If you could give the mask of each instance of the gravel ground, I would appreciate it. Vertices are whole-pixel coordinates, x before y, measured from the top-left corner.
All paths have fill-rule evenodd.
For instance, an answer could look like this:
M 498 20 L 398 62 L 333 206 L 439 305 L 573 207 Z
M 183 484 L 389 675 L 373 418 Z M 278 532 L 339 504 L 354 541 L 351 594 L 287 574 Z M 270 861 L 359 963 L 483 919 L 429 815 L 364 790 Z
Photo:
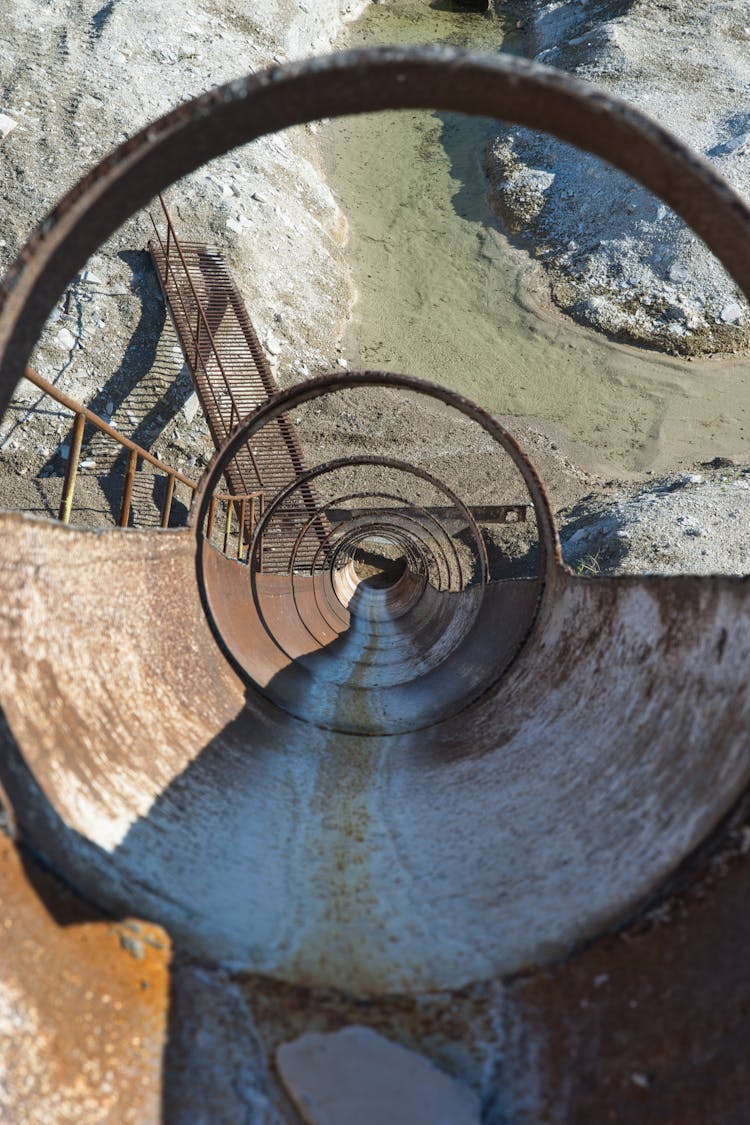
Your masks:
M 747 574 L 750 570 L 750 469 L 737 467 L 719 458 L 696 471 L 663 478 L 644 488 L 606 485 L 560 513 L 564 558 L 575 571 L 582 574 L 631 574 L 638 573 Z

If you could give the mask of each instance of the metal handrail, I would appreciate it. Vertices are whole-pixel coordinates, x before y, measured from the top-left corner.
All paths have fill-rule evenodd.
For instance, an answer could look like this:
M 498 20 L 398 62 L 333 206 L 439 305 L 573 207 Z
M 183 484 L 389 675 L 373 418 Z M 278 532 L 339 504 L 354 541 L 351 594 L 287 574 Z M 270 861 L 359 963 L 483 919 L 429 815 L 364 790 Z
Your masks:
M 194 346 L 194 359 L 193 368 L 197 369 L 199 360 L 204 373 L 206 385 L 210 392 L 217 415 L 221 418 L 222 412 L 214 384 L 209 375 L 205 360 L 199 349 L 199 337 L 193 330 L 189 314 L 169 256 L 170 235 L 177 244 L 181 262 L 196 303 L 199 327 L 201 316 L 205 321 L 205 313 L 193 283 L 173 226 L 168 216 L 167 242 L 166 248 L 154 221 L 153 216 L 149 214 L 156 237 L 164 256 L 165 268 L 165 275 L 162 281 L 166 295 L 167 280 L 171 272 L 176 293 L 179 300 L 185 322 Z M 209 328 L 209 339 L 232 404 L 230 415 L 230 431 L 234 415 L 239 413 L 213 339 Z M 249 450 L 251 458 L 259 483 L 263 485 L 262 477 L 252 450 Z M 241 466 L 236 464 L 236 470 L 243 484 L 247 488 Z
M 195 493 L 198 487 L 196 482 L 170 466 L 117 430 L 87 407 L 70 397 L 31 368 L 26 368 L 24 375 L 27 380 L 76 416 L 67 458 L 62 497 L 57 517 L 64 523 L 69 523 L 71 514 L 85 426 L 87 422 L 117 443 L 129 453 L 124 486 L 118 521 L 119 527 L 127 527 L 130 519 L 134 481 L 139 460 L 145 461 L 167 477 L 167 486 L 161 513 L 161 528 L 168 528 L 171 511 L 175 484 L 179 482 Z M 246 507 L 249 501 L 251 524 L 256 512 L 263 506 L 263 490 L 234 494 L 217 494 L 215 499 L 227 504 L 227 525 L 231 530 L 231 513 L 237 503 L 244 518 Z M 244 545 L 241 530 L 238 545 L 238 559 Z M 225 534 L 226 541 L 229 536 L 228 530 Z
M 174 226 L 161 193 L 158 197 L 163 210 L 167 227 L 167 242 L 165 246 L 152 215 L 148 214 L 164 257 L 165 267 L 164 285 L 171 271 L 195 351 L 194 365 L 197 369 L 199 359 L 207 378 L 207 382 L 211 385 L 205 361 L 200 349 L 200 325 L 203 324 L 215 359 L 232 406 L 230 417 L 229 429 L 233 429 L 233 422 L 239 422 L 242 416 L 235 399 L 230 382 L 220 356 L 213 333 L 192 277 Z M 170 259 L 170 240 L 174 244 L 196 305 L 198 332 L 194 332 L 178 286 L 175 272 Z M 253 466 L 261 489 L 264 485 L 263 477 L 252 450 L 248 447 Z M 214 401 L 218 411 L 218 404 L 214 394 Z M 242 478 L 241 467 L 237 467 Z

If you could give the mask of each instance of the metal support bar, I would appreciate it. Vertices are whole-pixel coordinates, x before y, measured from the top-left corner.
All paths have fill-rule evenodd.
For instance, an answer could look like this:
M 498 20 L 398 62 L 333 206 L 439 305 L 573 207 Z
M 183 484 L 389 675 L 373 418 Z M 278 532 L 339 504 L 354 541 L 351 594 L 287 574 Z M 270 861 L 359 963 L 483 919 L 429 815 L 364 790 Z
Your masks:
M 63 523 L 69 523 L 71 512 L 86 419 L 84 413 L 78 413 L 75 418 L 72 437 L 67 460 L 61 502 L 58 517 Z
M 207 524 L 207 539 L 211 540 L 214 524 L 217 499 L 216 495 L 212 495 L 210 503 Z
M 175 483 L 175 479 L 174 475 L 170 473 L 167 478 L 166 487 L 166 491 L 161 514 L 161 527 L 164 529 L 168 528 L 172 505 Z
M 135 475 L 139 456 L 136 450 L 131 450 L 129 454 L 123 494 L 119 520 L 119 526 L 124 528 L 128 526 L 130 516 Z
M 238 534 L 237 555 L 237 559 L 241 560 L 244 546 L 244 541 L 243 534 L 246 510 L 246 499 L 239 500 L 239 519 Z

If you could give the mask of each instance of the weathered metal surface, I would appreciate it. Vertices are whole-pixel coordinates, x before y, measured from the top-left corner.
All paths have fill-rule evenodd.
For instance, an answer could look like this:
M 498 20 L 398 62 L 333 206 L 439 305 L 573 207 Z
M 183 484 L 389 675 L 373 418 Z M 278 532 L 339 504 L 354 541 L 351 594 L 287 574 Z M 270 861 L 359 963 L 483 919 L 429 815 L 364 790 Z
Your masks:
M 745 686 L 750 644 L 747 580 L 674 578 L 583 580 L 558 571 L 531 639 L 503 679 L 470 709 L 424 732 L 364 736 L 325 730 L 283 712 L 240 682 L 215 644 L 201 608 L 190 532 L 89 534 L 7 515 L 2 520 L 0 581 L 6 594 L 0 618 L 0 682 L 12 741 L 2 755 L 2 779 L 25 837 L 89 896 L 111 908 L 155 918 L 183 945 L 207 956 L 299 981 L 331 983 L 362 992 L 454 987 L 552 960 L 628 916 L 702 842 L 748 784 L 750 705 Z M 454 674 L 470 678 L 487 653 L 468 650 Z M 333 727 L 339 698 L 334 682 L 326 699 Z M 320 684 L 310 680 L 310 708 L 322 707 Z M 366 714 L 367 691 L 355 700 Z
M 159 196 L 168 232 L 163 240 L 152 217 L 156 240 L 149 243 L 150 254 L 200 403 L 216 448 L 222 447 L 237 424 L 279 389 L 244 303 L 221 254 L 215 247 L 179 240 L 163 197 Z M 225 467 L 224 474 L 230 494 L 275 494 L 305 468 L 302 449 L 293 423 L 285 416 L 279 418 L 258 437 L 252 449 L 248 443 L 238 449 Z M 254 532 L 249 513 L 241 525 L 248 539 Z M 237 553 L 242 553 L 241 534 Z
M 528 642 L 503 678 L 467 709 L 426 730 L 362 735 L 337 729 L 355 705 L 368 722 L 368 692 L 341 697 L 334 679 L 321 716 L 320 681 L 294 686 L 302 714 L 307 690 L 318 726 L 277 707 L 236 676 L 206 623 L 195 570 L 205 552 L 189 533 L 97 536 L 6 515 L 0 518 L 0 701 L 5 717 L 0 774 L 25 840 L 100 906 L 157 918 L 188 950 L 301 984 L 329 985 L 377 998 L 376 1012 L 413 1003 L 382 999 L 386 992 L 463 989 L 441 1003 L 443 1016 L 472 992 L 485 1035 L 500 1045 L 484 1061 L 486 1113 L 502 1121 L 515 1082 L 502 1060 L 515 1049 L 537 1081 L 533 1096 L 516 1083 L 515 1121 L 529 1120 L 742 1121 L 746 1110 L 748 973 L 744 958 L 748 859 L 721 873 L 716 892 L 701 881 L 687 905 L 675 897 L 645 939 L 609 938 L 554 968 L 554 962 L 643 910 L 747 790 L 750 774 L 747 670 L 750 654 L 749 582 L 722 578 L 580 579 L 564 571 L 543 528 L 545 596 Z M 690 223 L 750 295 L 750 211 L 707 164 L 635 110 L 568 77 L 510 58 L 480 60 L 454 51 L 408 52 L 386 49 L 319 60 L 243 79 L 182 107 L 121 147 L 66 198 L 24 250 L 0 294 L 0 408 L 4 408 L 51 306 L 99 243 L 167 183 L 238 143 L 293 123 L 373 109 L 421 107 L 494 116 L 547 131 L 604 157 L 655 191 Z M 487 651 L 466 651 L 454 674 L 471 682 Z M 318 643 L 272 673 L 276 680 L 323 654 Z M 503 990 L 488 981 L 520 971 L 530 975 Z
M 54 1123 L 158 1122 L 162 1101 L 162 1055 L 167 1042 L 170 941 L 161 929 L 134 920 L 116 924 L 74 896 L 27 855 L 20 856 L 10 840 L 0 835 L 0 1120 L 35 1125 Z
M 462 1079 L 479 1095 L 487 1125 L 562 1125 L 613 1122 L 622 1125 L 701 1125 L 716 1122 L 744 1125 L 747 1117 L 747 1048 L 750 1020 L 745 983 L 746 948 L 750 937 L 750 809 L 746 803 L 701 863 L 685 873 L 653 908 L 619 932 L 595 942 L 554 967 L 508 981 L 477 984 L 453 992 L 392 995 L 367 1004 L 339 990 L 306 988 L 255 976 L 240 981 L 249 1013 L 271 1056 L 275 1047 L 310 1030 L 331 1031 L 362 1022 L 404 1045 L 425 1052 L 441 1069 Z
M 470 419 L 507 457 L 532 499 L 538 537 L 538 558 L 527 580 L 491 584 L 487 547 L 471 510 L 451 488 L 417 464 L 375 453 L 334 459 L 302 472 L 267 502 L 249 551 L 249 575 L 223 567 L 212 552 L 198 551 L 197 564 L 202 596 L 217 637 L 241 675 L 294 715 L 342 731 L 385 734 L 425 727 L 458 712 L 489 689 L 515 657 L 531 629 L 546 582 L 553 576 L 560 547 L 545 491 L 531 462 L 508 432 L 482 410 L 449 389 L 384 372 L 346 373 L 314 379 L 272 398 L 236 429 L 229 442 L 217 453 L 202 483 L 193 518 L 198 532 L 209 520 L 212 494 L 238 450 L 250 446 L 284 414 L 297 415 L 301 407 L 323 397 L 375 388 L 401 391 L 452 407 L 457 417 Z M 353 530 L 346 523 L 318 525 L 317 512 L 327 510 L 324 481 L 342 470 L 369 471 L 373 469 L 395 470 L 404 490 L 395 501 L 404 505 L 415 482 L 425 482 L 450 504 L 460 523 L 449 532 L 443 522 L 412 503 L 405 516 L 394 518 L 376 496 Z M 387 533 L 400 546 L 413 577 L 427 577 L 420 586 L 399 584 L 398 595 L 359 584 L 341 604 L 339 568 L 346 568 L 348 544 L 367 533 Z M 290 578 L 280 598 L 278 584 L 264 584 L 261 563 L 267 552 L 267 537 L 281 519 L 282 525 L 275 539 L 277 560 Z M 472 565 L 463 566 L 455 547 L 463 524 Z M 313 487 L 321 498 L 311 511 L 296 498 Z M 268 651 L 269 638 L 279 651 Z
M 529 506 L 520 504 L 499 504 L 497 505 L 471 505 L 471 512 L 475 520 L 484 524 L 506 524 L 526 521 Z M 334 522 L 358 518 L 367 515 L 369 509 L 364 508 L 327 509 L 328 517 Z M 444 506 L 429 510 L 436 519 L 449 522 L 456 519 L 456 514 L 453 508 Z M 402 514 L 406 515 L 411 509 L 405 508 Z

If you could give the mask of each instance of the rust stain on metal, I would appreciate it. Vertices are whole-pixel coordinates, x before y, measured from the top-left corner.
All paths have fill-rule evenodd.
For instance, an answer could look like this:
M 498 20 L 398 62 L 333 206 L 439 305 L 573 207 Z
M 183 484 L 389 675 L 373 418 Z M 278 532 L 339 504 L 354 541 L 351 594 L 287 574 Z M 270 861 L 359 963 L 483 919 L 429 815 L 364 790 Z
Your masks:
M 748 847 L 743 823 L 736 855 L 675 894 L 672 880 L 748 790 L 749 580 L 688 578 L 585 580 L 566 571 L 543 484 L 515 440 L 477 407 L 461 399 L 460 409 L 496 438 L 518 467 L 536 512 L 543 594 L 504 674 L 474 690 L 523 600 L 520 588 L 484 583 L 494 599 L 470 645 L 452 650 L 462 706 L 417 730 L 398 724 L 420 693 L 380 692 L 389 664 L 378 662 L 384 635 L 406 669 L 432 651 L 451 598 L 478 596 L 473 589 L 439 591 L 424 581 L 424 542 L 392 513 L 381 528 L 407 560 L 411 583 L 360 595 L 353 562 L 369 517 L 324 527 L 308 575 L 260 573 L 252 601 L 247 565 L 216 553 L 200 532 L 217 518 L 217 481 L 256 430 L 281 423 L 289 407 L 355 384 L 426 390 L 414 380 L 373 372 L 320 379 L 275 396 L 244 422 L 235 404 L 222 445 L 197 492 L 191 532 L 92 536 L 18 517 L 0 518 L 0 702 L 4 715 L 0 772 L 23 844 L 115 916 L 139 912 L 165 924 L 184 950 L 282 979 L 244 984 L 268 1023 L 290 1025 L 304 995 L 304 1029 L 367 1012 L 475 1081 L 491 1112 L 510 1106 L 516 1121 L 669 1121 L 744 1120 L 746 1105 Z M 54 302 L 97 246 L 160 190 L 209 159 L 267 132 L 319 118 L 386 108 L 428 108 L 493 117 L 540 129 L 597 154 L 649 187 L 688 222 L 750 296 L 750 210 L 704 160 L 630 106 L 565 76 L 511 57 L 484 59 L 451 50 L 409 52 L 387 48 L 310 61 L 239 80 L 181 107 L 125 143 L 69 193 L 27 244 L 0 288 L 0 409 L 5 407 Z M 167 977 L 164 949 L 127 952 L 128 934 L 94 918 L 70 921 L 59 884 L 0 840 L 4 1000 L 23 1028 L 10 1059 L 12 1115 L 65 1120 L 53 1098 L 81 1092 L 119 1120 L 156 1118 Z M 264 477 L 227 500 L 226 521 L 271 523 L 276 511 Z M 215 330 L 206 308 L 190 340 L 196 369 Z M 341 534 L 340 573 L 325 563 L 324 541 Z M 398 627 L 412 598 L 422 607 L 414 633 Z M 439 679 L 420 698 L 444 703 L 448 681 Z M 251 682 L 232 671 L 246 659 L 257 662 Z M 456 406 L 458 397 L 431 386 L 426 392 Z
M 0 834 L 0 898 L 3 904 L 0 931 L 0 1056 L 3 1060 L 0 1087 L 0 1118 L 21 1122 L 104 1120 L 131 1122 L 158 1119 L 162 1095 L 162 1057 L 167 1035 L 170 941 L 162 929 L 135 919 L 117 924 L 75 897 L 26 853 L 18 853 L 10 840 Z

